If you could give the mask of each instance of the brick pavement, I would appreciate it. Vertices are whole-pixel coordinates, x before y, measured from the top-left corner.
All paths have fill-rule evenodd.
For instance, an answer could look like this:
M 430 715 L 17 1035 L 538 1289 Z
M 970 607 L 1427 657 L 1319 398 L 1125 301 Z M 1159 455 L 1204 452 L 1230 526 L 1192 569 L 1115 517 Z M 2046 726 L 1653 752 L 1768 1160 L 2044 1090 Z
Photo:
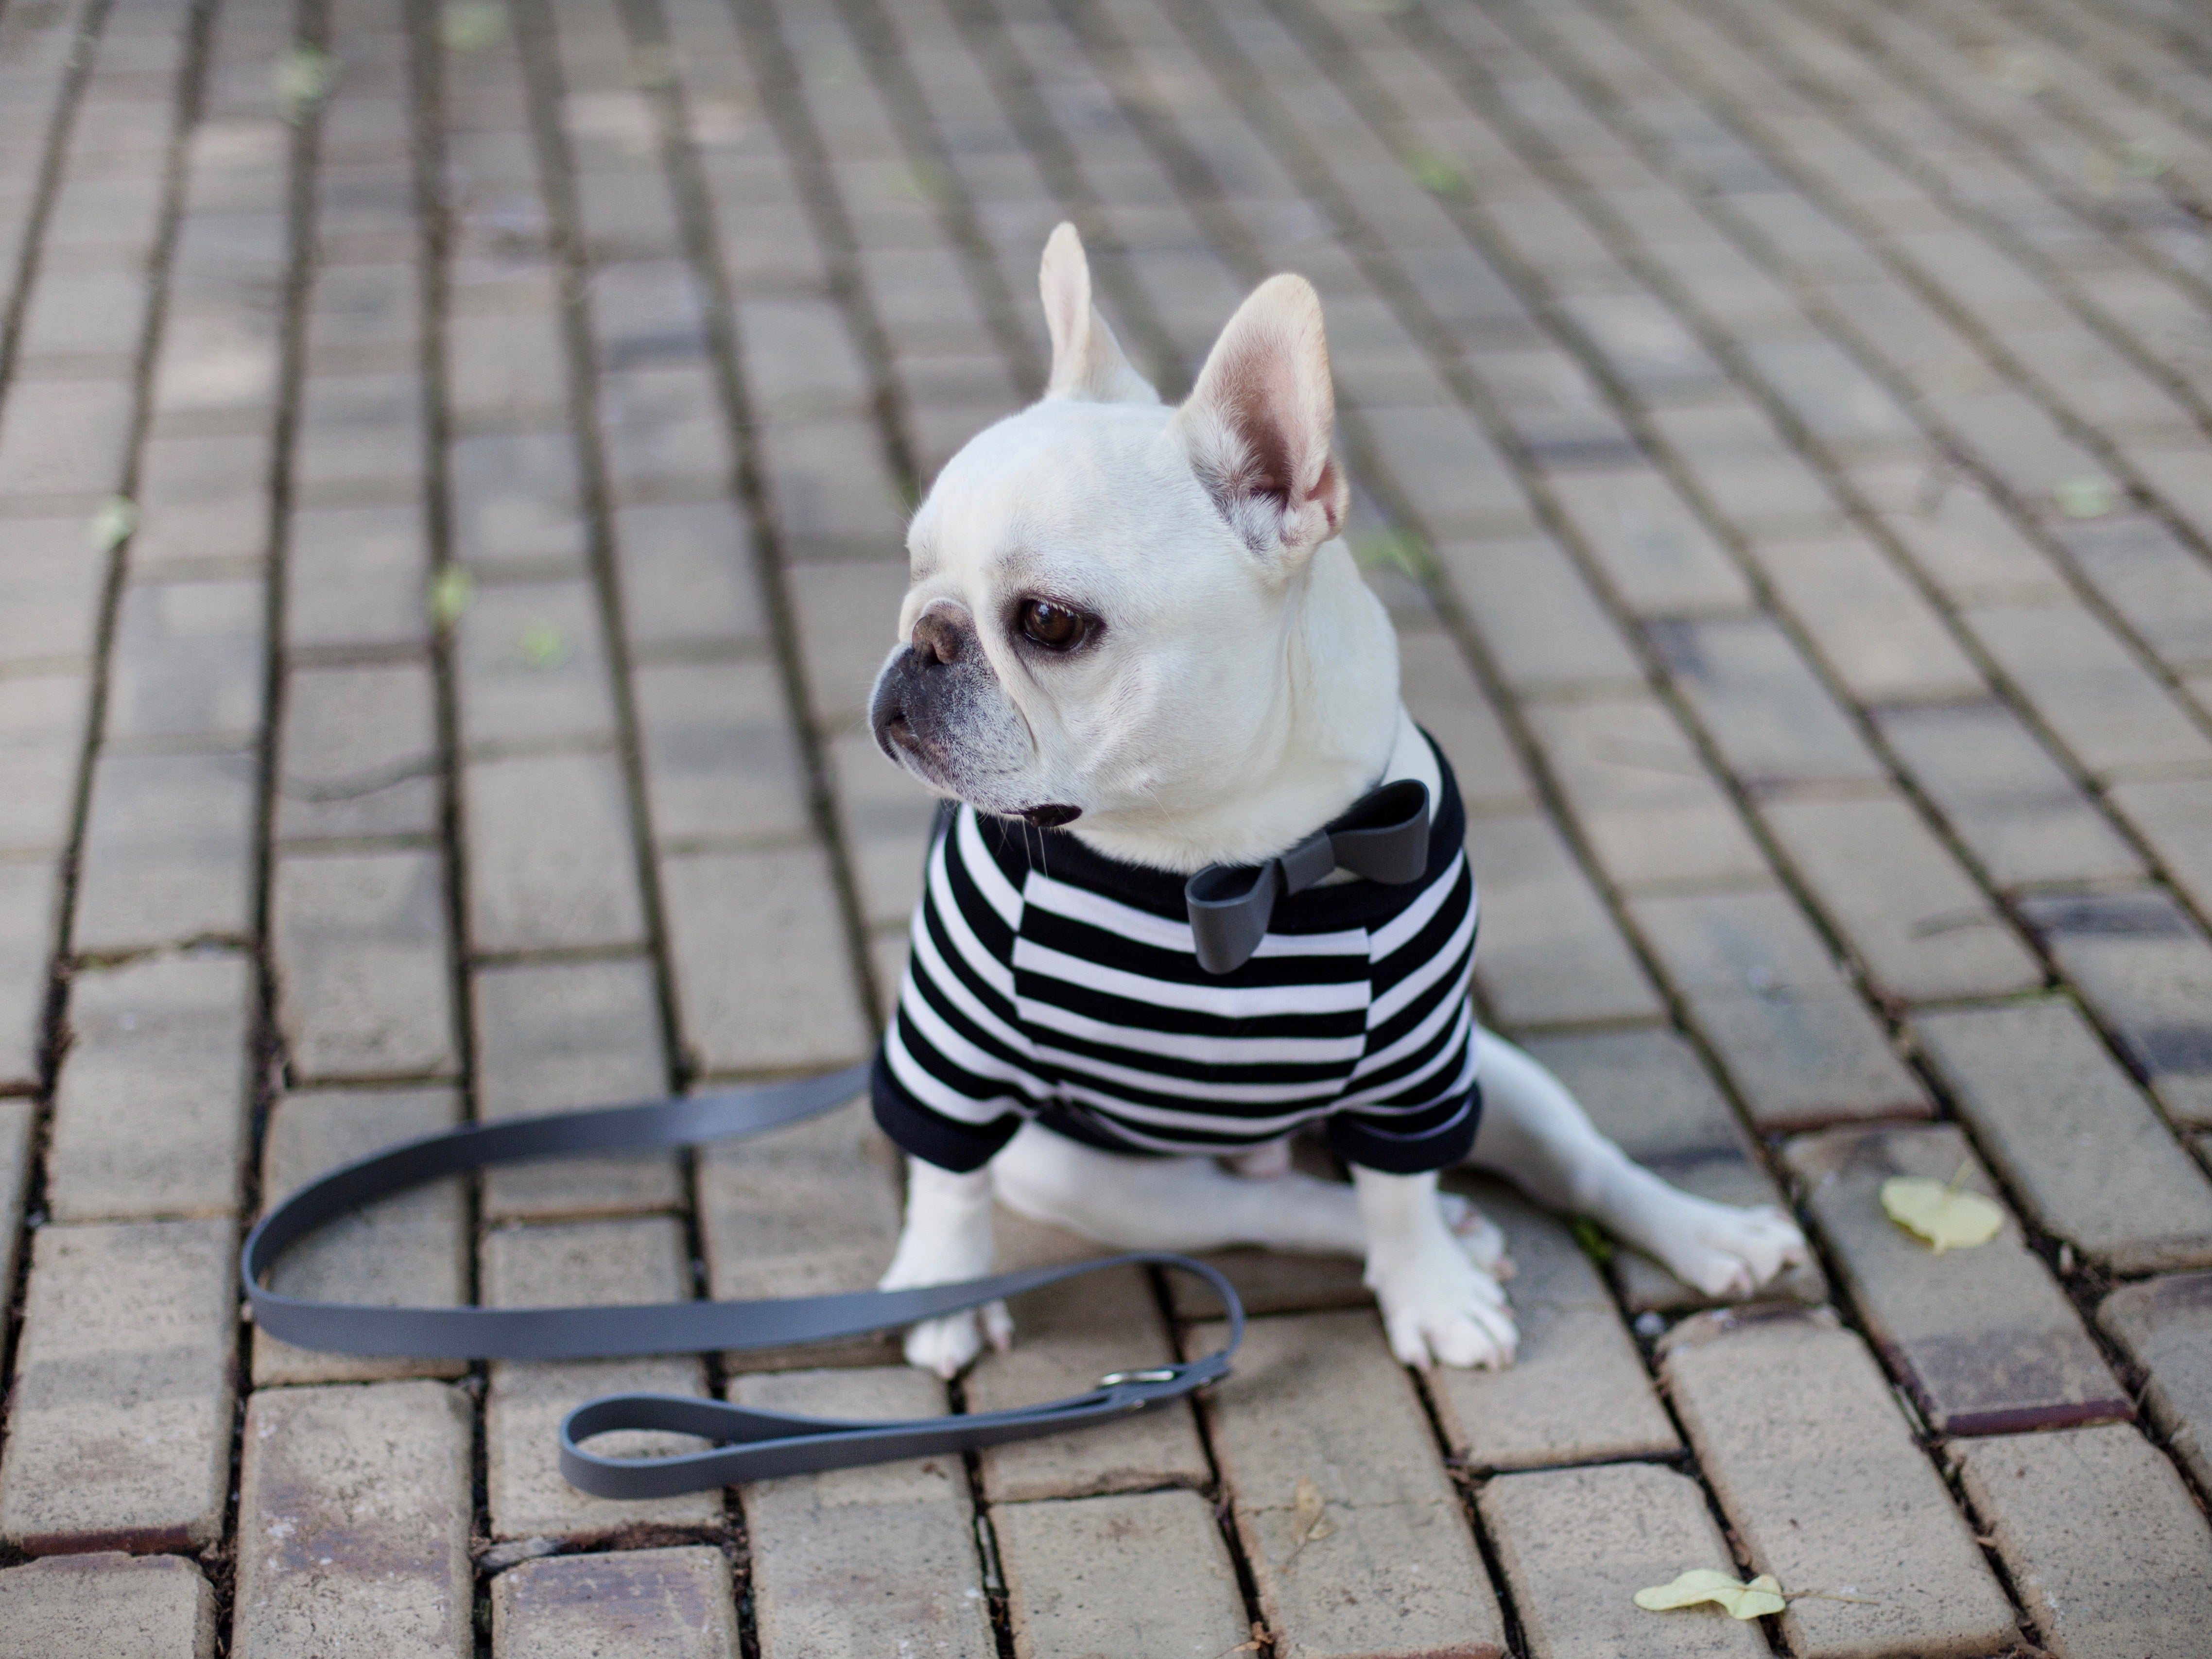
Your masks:
M 1767 1635 L 1795 1654 L 2180 1653 L 2203 1644 L 2212 1287 L 2212 23 L 2140 0 L 0 0 L 0 1248 L 12 1285 L 0 1506 L 0 1652 L 308 1655 L 1327 1654 L 1756 1651 L 1757 1632 L 1626 1606 L 1631 1589 L 1708 1564 L 1871 1600 L 1798 1601 Z M 1103 302 L 1139 363 L 1177 394 L 1243 289 L 1277 268 L 1311 276 L 1328 313 L 1359 554 L 1401 627 L 1408 699 L 1460 769 L 1486 915 L 1476 992 L 1487 1020 L 1532 1042 L 1638 1158 L 1708 1196 L 1794 1203 L 1820 1255 L 1760 1309 L 1734 1311 L 1492 1191 L 1521 1261 L 1522 1366 L 1499 1377 L 1398 1371 L 1343 1264 L 1231 1260 L 1261 1317 L 1238 1377 L 1202 1406 L 1084 1439 L 631 1507 L 580 1499 L 549 1468 L 550 1425 L 582 1394 L 630 1384 L 872 1413 L 940 1410 L 947 1395 L 876 1340 L 792 1354 L 468 1369 L 300 1354 L 242 1327 L 223 1276 L 240 1224 L 331 1161 L 459 1119 L 563 1109 L 857 1058 L 896 985 L 929 805 L 872 755 L 861 707 L 902 590 L 901 521 L 943 459 L 1042 380 L 1035 262 L 1060 218 L 1082 227 Z M 381 1206 L 287 1264 L 291 1283 L 370 1300 L 769 1294 L 863 1286 L 889 1257 L 896 1171 L 854 1110 L 733 1153 L 582 1162 Z M 1206 1339 L 1207 1310 L 1135 1277 L 1057 1296 L 952 1396 L 995 1407 Z M 1875 1214 L 1879 1178 L 1960 1167 L 2008 1216 L 1985 1251 L 1931 1258 Z M 1025 1224 L 1006 1239 L 1026 1260 L 1081 1248 Z

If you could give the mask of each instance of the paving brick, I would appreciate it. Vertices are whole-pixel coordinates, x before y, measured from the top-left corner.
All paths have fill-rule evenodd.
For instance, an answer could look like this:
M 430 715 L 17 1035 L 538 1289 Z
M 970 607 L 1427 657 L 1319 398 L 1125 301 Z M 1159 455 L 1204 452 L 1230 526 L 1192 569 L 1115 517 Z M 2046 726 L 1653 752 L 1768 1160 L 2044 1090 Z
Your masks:
M 1620 380 L 1639 401 L 1661 402 L 1690 400 L 1711 394 L 1724 385 L 1723 374 L 1686 325 L 1652 294 L 1638 291 L 1563 295 L 1559 307 Z
M 295 668 L 287 681 L 276 793 L 276 834 L 281 842 L 430 835 L 438 828 L 440 789 L 434 687 L 427 665 L 406 663 L 360 667 Z
M 1391 1358 L 1372 1312 L 1262 1320 L 1249 1328 L 1232 1377 L 1214 1390 L 1207 1410 L 1239 1532 L 1269 1626 L 1293 1654 L 1494 1654 L 1503 1650 L 1501 1620 L 1474 1554 L 1472 1538 L 1419 1403 L 1402 1369 Z M 1295 1500 L 1303 1480 L 1322 1493 L 1331 1531 L 1302 1546 Z M 1192 1334 L 1200 1348 L 1218 1346 L 1226 1333 L 1211 1326 Z
M 2039 1224 L 2090 1259 L 2126 1273 L 2212 1264 L 2212 1186 L 2069 1002 L 2051 1000 L 1927 1015 L 1917 1023 L 1917 1036 L 2001 1172 Z
M 2123 1286 L 2106 1297 L 2096 1313 L 2100 1327 L 2148 1376 L 2141 1398 L 2152 1423 L 2201 1485 L 2212 1484 L 2212 1274 L 2198 1273 L 2171 1276 Z
M 1907 1002 L 1976 995 L 1996 995 L 2038 988 L 2044 970 L 1960 865 L 1899 792 L 1863 798 L 1771 799 L 1761 805 L 1761 815 L 1880 994 Z
M 1526 809 L 1535 805 L 1534 789 L 1492 704 L 1472 674 L 1456 641 L 1439 630 L 1400 628 L 1401 696 L 1412 715 L 1437 741 L 1451 762 L 1469 815 Z
M 1753 557 L 1847 694 L 1860 701 L 1970 696 L 1985 690 L 1984 680 L 1926 599 L 1870 542 L 1857 534 L 1758 539 L 1753 543 Z
M 2126 515 L 2063 525 L 2053 532 L 2102 595 L 2168 666 L 2179 668 L 2212 662 L 2212 572 L 2165 524 L 2147 515 Z
M 473 433 L 456 439 L 448 453 L 454 557 L 481 570 L 505 564 L 580 568 L 587 548 L 574 440 L 563 431 Z M 548 362 L 556 359 L 558 351 L 549 339 L 544 354 Z
M 901 1649 L 934 1659 L 992 1659 L 997 1650 L 984 1595 L 975 1523 L 963 1472 L 957 1458 L 933 1458 L 757 1483 L 741 1489 L 752 1564 L 751 1590 L 763 1659 L 865 1659 Z M 787 1372 L 739 1376 L 729 1392 L 738 1405 L 836 1417 L 880 1419 L 939 1415 L 946 1408 L 942 1384 L 908 1367 Z M 1000 1514 L 1024 1515 L 1030 1506 L 1012 1506 Z
M 556 422 L 565 411 L 568 384 L 556 317 L 526 311 L 485 314 L 471 311 L 451 315 L 447 323 L 447 380 L 454 414 L 465 422 L 512 423 L 537 418 Z
M 750 529 L 730 501 L 719 501 L 631 504 L 618 507 L 614 514 L 614 537 L 623 584 L 625 619 L 632 644 L 640 647 L 706 640 L 757 640 L 765 633 Z
M 699 1224 L 706 1251 L 709 1294 L 719 1300 L 796 1296 L 872 1288 L 891 1260 L 901 1219 L 896 1153 L 877 1130 L 865 1103 L 858 1102 L 830 1114 L 743 1141 L 702 1147 L 697 1163 Z M 729 1355 L 729 1364 L 742 1368 L 824 1364 L 878 1364 L 897 1356 L 896 1334 L 884 1334 L 811 1349 L 782 1349 Z
M 1645 1017 L 1660 1011 L 1656 994 L 1584 875 L 1577 868 L 1554 824 L 1540 814 L 1492 815 L 1470 823 L 1468 853 L 1482 905 L 1482 930 L 1476 958 L 1476 979 L 1496 1018 L 1509 1024 Z
M 1711 1607 L 1657 1617 L 1633 1606 L 1635 1591 L 1663 1583 L 1701 1563 L 1735 1577 L 1739 1571 L 1695 1482 L 1682 1474 L 1644 1463 L 1504 1475 L 1485 1485 L 1477 1502 L 1510 1586 L 1531 1659 L 1565 1659 L 1583 1654 L 1694 1655 L 1698 1659 L 1761 1656 L 1768 1650 L 1759 1630 Z
M 716 1490 L 636 1502 L 592 1498 L 570 1486 L 558 1470 L 557 1430 L 564 1414 L 588 1398 L 629 1391 L 704 1395 L 705 1368 L 691 1357 L 493 1364 L 485 1422 L 489 1500 L 493 1533 L 504 1538 L 544 1537 L 590 1540 L 651 1534 L 655 1529 L 715 1526 L 722 1517 L 722 1499 Z M 490 1306 L 546 1306 L 661 1302 L 689 1298 L 691 1279 L 681 1224 L 672 1217 L 497 1228 L 485 1236 L 482 1253 L 483 1297 Z M 627 1431 L 595 1439 L 592 1449 L 613 1455 L 653 1455 L 701 1448 L 689 1437 Z
M 1719 1203 L 1789 1207 L 1754 1159 L 1748 1139 L 1729 1106 L 1686 1039 L 1673 1032 L 1650 1030 L 1585 1034 L 1534 1040 L 1528 1050 L 1564 1082 L 1595 1126 L 1634 1160 L 1685 1191 Z M 1617 1249 L 1609 1267 L 1622 1299 L 1632 1313 L 1699 1307 L 1715 1301 L 1636 1250 Z M 1756 1299 L 1791 1299 L 1815 1305 L 1827 1299 L 1826 1282 L 1818 1267 L 1809 1263 L 1789 1271 L 1753 1293 Z
M 1470 1189 L 1487 1216 L 1504 1229 L 1516 1272 L 1505 1286 L 1521 1334 L 1514 1364 L 1497 1372 L 1438 1369 L 1430 1377 L 1430 1389 L 1444 1435 L 1454 1453 L 1478 1469 L 1508 1468 L 1671 1453 L 1680 1443 L 1656 1397 L 1603 1277 L 1561 1222 L 1528 1205 L 1494 1182 L 1484 1181 Z
M 99 562 L 85 556 L 86 530 L 82 516 L 63 518 L 10 518 L 4 547 L 0 547 L 0 582 L 5 582 L 11 603 L 0 616 L 0 660 L 89 663 L 94 621 L 104 572 Z
M 1559 504 L 1626 608 L 1638 617 L 1667 616 L 1704 611 L 1743 609 L 1750 604 L 1750 590 L 1741 571 L 1670 485 L 1655 471 L 1641 471 L 1624 473 L 1557 473 L 1548 480 Z
M 2008 889 L 2040 882 L 2108 881 L 2142 874 L 2142 860 L 2010 708 L 1993 700 L 1939 706 L 1879 709 L 1872 715 L 1883 737 L 1960 841 L 1998 887 Z M 2122 787 L 2154 789 L 2163 786 L 2138 785 Z
M 266 556 L 271 517 L 264 493 L 271 466 L 271 438 L 264 422 L 257 422 L 251 430 L 160 433 L 149 437 L 141 452 L 136 494 L 139 519 L 130 545 L 132 574 L 142 576 L 215 564 L 249 566 Z
M 2130 1426 L 2116 1425 L 2062 1434 L 2026 1435 L 1962 1443 L 1953 1449 L 1969 1502 L 1988 1526 L 2044 1646 L 2058 1659 L 2081 1659 L 2091 1654 L 2185 1652 L 2212 1626 L 2212 1528 L 2172 1466 Z
M 444 884 L 440 855 L 431 850 L 284 855 L 277 860 L 270 902 L 277 984 L 276 1014 L 295 1076 L 303 1080 L 444 1075 L 456 1070 Z
M 1874 1358 L 1856 1336 L 1808 1315 L 1753 1317 L 1724 1311 L 1694 1316 L 1663 1340 L 1662 1376 L 1708 1478 L 1756 1571 L 1772 1572 L 1786 1589 L 1824 1589 L 1879 1600 L 1869 1604 L 1801 1599 L 1781 1618 L 1791 1650 L 1802 1656 L 1971 1656 L 2000 1650 L 2014 1636 L 2011 1612 L 1936 1474 L 1917 1445 Z
M 2212 1003 L 2212 946 L 2172 898 L 2148 890 L 2028 900 L 2020 908 L 2055 957 L 2063 973 L 2113 1036 L 2169 1117 L 2181 1125 L 2212 1127 L 2212 1025 L 2205 1016 Z
M 487 1120 L 656 1099 L 668 1089 L 658 989 L 650 963 L 635 961 L 520 964 L 478 969 L 472 980 L 477 1107 Z M 575 1217 L 676 1209 L 683 1200 L 676 1160 L 668 1154 L 642 1153 L 541 1161 L 486 1172 L 482 1199 L 484 1214 L 497 1218 Z
M 286 1252 L 269 1282 L 285 1294 L 378 1305 L 446 1305 L 465 1301 L 469 1285 L 465 1194 L 458 1180 L 421 1186 L 355 1211 Z M 459 1120 L 459 1102 L 449 1088 L 385 1091 L 315 1091 L 287 1095 L 272 1107 L 263 1152 L 262 1190 L 266 1207 L 331 1167 L 407 1139 L 448 1128 Z M 466 1362 L 348 1355 L 297 1348 L 257 1329 L 252 1333 L 252 1382 L 256 1387 L 464 1375 Z
M 1007 1587 L 1017 1659 L 1041 1659 L 1064 1653 L 1212 1658 L 1250 1638 L 1243 1605 L 1209 1504 L 1194 1492 L 1166 1492 L 1003 1506 L 992 1516 Z
M 278 390 L 281 347 L 274 315 L 243 313 L 218 299 L 213 306 L 191 304 L 180 295 L 166 319 L 152 390 L 156 418 L 218 417 L 266 410 L 275 404 Z
M 491 1581 L 492 1650 L 496 1659 L 605 1659 L 617 1653 L 629 1659 L 738 1659 L 737 1603 L 728 1559 L 718 1549 L 690 1547 L 526 1561 Z
M 1725 1066 L 1759 1130 L 1769 1132 L 1853 1118 L 1930 1115 L 1931 1108 L 1794 905 L 1778 890 L 1631 899 L 1629 908 L 1674 988 Z
M 1878 1348 L 1910 1390 L 1924 1421 L 1939 1435 L 2002 1433 L 2133 1416 L 2130 1401 L 2045 1267 L 2025 1245 L 2018 1224 L 2009 1217 L 1987 1246 L 1936 1254 L 1891 1222 L 1881 1209 L 1881 1188 L 1893 1176 L 1923 1176 L 1948 1183 L 1965 1170 L 1964 1186 L 1990 1197 L 1990 1185 L 1959 1129 L 1948 1126 L 1837 1131 L 1794 1140 L 1786 1153 L 1811 1213 Z
M 897 640 L 896 623 L 908 579 L 903 565 L 883 562 L 838 561 L 801 565 L 787 574 L 814 717 L 825 730 L 835 731 L 861 723 L 878 672 Z
M 2119 783 L 2108 791 L 2108 797 L 2124 817 L 2146 840 L 2175 884 L 2202 913 L 2212 911 L 2212 779 L 2186 778 L 2153 781 Z
M 721 483 L 730 467 L 719 404 L 703 367 L 670 364 L 601 372 L 599 380 L 600 423 L 610 485 L 621 498 L 629 499 L 678 483 Z M 827 509 L 840 517 L 840 508 Z
M 205 1547 L 221 1538 L 228 1464 L 234 1330 L 234 1224 L 226 1219 L 48 1226 L 37 1231 L 10 1401 L 9 1443 L 0 1465 L 0 1533 L 18 1547 L 40 1554 L 121 1547 L 143 1551 Z
M 2051 558 L 2022 533 L 1989 495 L 1948 469 L 1913 461 L 1854 471 L 1853 483 L 1873 501 L 1885 526 L 1929 578 L 1955 604 L 1999 599 L 2060 599 L 2067 589 Z
M 1529 509 L 1526 492 L 1480 426 L 1456 406 L 1362 408 L 1357 419 L 1368 431 L 1376 456 L 1430 534 L 1439 539 L 1486 531 L 1519 532 L 1529 526 Z
M 768 661 L 647 665 L 635 671 L 635 680 L 647 783 L 655 835 L 663 844 L 734 839 L 799 838 L 811 829 L 800 762 L 781 678 Z
M 816 1068 L 858 1057 L 866 1048 L 871 1029 L 846 958 L 841 920 L 823 859 L 811 848 L 671 857 L 663 866 L 682 1030 L 698 1065 L 709 1073 L 780 1067 Z
M 82 674 L 57 674 L 0 678 L 0 852 L 57 853 L 67 845 L 73 830 L 76 779 L 84 754 L 89 682 Z
M 424 597 L 430 573 L 422 508 L 411 504 L 356 507 L 310 507 L 295 510 L 290 522 L 285 592 L 284 637 L 295 649 L 312 646 L 344 647 L 423 643 L 430 632 Z
M 424 452 L 421 389 L 416 375 L 402 374 L 310 374 L 302 384 L 294 454 L 295 484 L 304 501 L 337 499 L 367 494 L 413 493 L 420 488 Z
M 2171 694 L 2154 679 L 2100 621 L 2076 605 L 1972 606 L 1964 613 L 1966 626 L 2084 769 L 2102 780 L 2125 775 L 2129 769 L 2212 762 L 2212 743 L 2190 720 Z
M 1644 695 L 1532 707 L 1528 716 L 1555 779 L 1597 861 L 1615 885 L 1627 890 L 1670 883 L 1712 883 L 1763 878 L 1771 872 L 1768 862 L 1679 725 L 1656 698 Z
M 849 732 L 836 739 L 830 750 L 848 858 L 854 866 L 865 923 L 872 927 L 890 927 L 910 919 L 922 889 L 925 861 L 940 798 L 908 773 L 889 763 L 869 732 Z
M 15 1652 L 58 1659 L 214 1659 L 216 1599 L 195 1564 L 173 1557 L 138 1558 L 102 1551 L 89 1554 L 52 1557 L 0 1572 L 0 1612 Z
M 470 860 L 469 920 L 472 945 L 480 952 L 636 946 L 645 933 L 626 786 L 614 756 L 600 753 L 529 755 L 471 763 L 465 771 Z
M 205 938 L 240 939 L 247 933 L 257 766 L 252 753 L 228 750 L 179 754 L 105 754 L 95 762 L 72 944 L 80 953 L 112 953 Z
M 586 582 L 580 579 L 556 581 L 488 584 L 479 588 L 457 626 L 461 742 L 472 752 L 483 752 L 496 745 L 562 739 L 609 741 L 615 736 L 615 717 L 594 594 Z
M 1014 1307 L 1017 1341 L 1008 1353 L 987 1352 L 964 1379 L 968 1410 L 983 1413 L 1067 1396 L 1091 1389 L 1106 1373 L 1174 1363 L 1174 1344 L 1142 1270 L 1126 1268 L 1090 1276 L 1024 1297 Z M 978 1454 L 984 1492 L 994 1504 L 1210 1483 L 1211 1474 L 1188 1407 L 1180 1404 L 1083 1431 L 985 1449 Z M 1085 1241 L 1001 1209 L 995 1216 L 996 1272 L 1086 1258 L 1102 1253 Z
M 1562 547 L 1548 538 L 1509 538 L 1473 541 L 1444 541 L 1433 554 L 1504 680 L 1519 692 L 1534 693 L 1592 685 L 1627 686 L 1641 683 L 1642 671 L 1629 647 Z
M 1650 641 L 1730 769 L 1747 786 L 1881 779 L 1881 766 L 1774 621 L 1757 618 L 1656 623 L 1648 629 Z
M 240 1510 L 238 1578 L 231 1651 L 240 1659 L 284 1659 L 309 1651 L 369 1649 L 400 1659 L 461 1659 L 473 1651 L 469 1415 L 464 1395 L 441 1383 L 418 1381 L 259 1391 L 247 1403 Z
M 44 861 L 34 863 L 0 863 L 0 1077 L 27 1092 L 39 1085 L 59 894 L 58 870 Z
M 196 954 L 144 959 L 114 969 L 79 972 L 71 981 L 68 1018 L 73 1039 L 64 1060 L 54 1103 L 46 1201 L 56 1220 L 76 1221 L 232 1213 L 237 1205 L 246 1140 L 249 1077 L 248 1035 L 258 993 L 251 963 L 234 955 Z
M 0 497 L 94 496 L 113 490 L 120 479 L 130 415 L 131 388 L 127 380 L 19 380 L 12 386 L 0 422 Z

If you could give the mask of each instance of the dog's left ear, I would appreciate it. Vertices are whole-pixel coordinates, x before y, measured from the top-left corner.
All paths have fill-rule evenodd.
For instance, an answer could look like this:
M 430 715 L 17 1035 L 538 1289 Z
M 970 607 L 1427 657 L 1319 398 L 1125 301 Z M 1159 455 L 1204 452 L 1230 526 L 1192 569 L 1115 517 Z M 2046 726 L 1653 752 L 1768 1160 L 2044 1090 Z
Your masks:
M 1044 396 L 1097 402 L 1158 404 L 1158 393 L 1128 362 L 1108 323 L 1093 304 L 1087 260 L 1079 234 L 1072 222 L 1061 222 L 1048 238 L 1040 266 L 1040 289 L 1053 347 L 1053 361 Z
M 1319 297 L 1309 282 L 1295 275 L 1277 275 L 1245 300 L 1213 347 L 1193 392 L 1173 422 L 1199 476 L 1234 529 L 1259 555 L 1287 566 L 1340 532 L 1349 508 L 1349 483 L 1333 454 L 1334 394 Z

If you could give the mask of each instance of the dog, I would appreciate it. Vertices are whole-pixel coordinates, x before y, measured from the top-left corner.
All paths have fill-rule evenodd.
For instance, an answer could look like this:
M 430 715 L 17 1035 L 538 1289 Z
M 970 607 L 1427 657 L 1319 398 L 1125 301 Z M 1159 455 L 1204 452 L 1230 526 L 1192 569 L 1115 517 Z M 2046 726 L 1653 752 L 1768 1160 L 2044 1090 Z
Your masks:
M 1438 1191 L 1438 1168 L 1463 1161 L 1504 1176 L 1544 1206 L 1589 1218 L 1711 1297 L 1743 1297 L 1807 1255 L 1803 1235 L 1777 1209 L 1729 1207 L 1682 1193 L 1629 1160 L 1537 1060 L 1473 1023 L 1468 995 L 1474 912 L 1447 765 L 1401 705 L 1395 632 L 1341 538 L 1350 489 L 1334 451 L 1334 401 L 1319 295 L 1302 277 L 1278 275 L 1255 289 L 1223 329 L 1187 402 L 1170 409 L 1131 365 L 1097 308 L 1080 238 L 1064 222 L 1049 237 L 1039 276 L 1053 357 L 1042 398 L 977 434 L 944 466 L 909 524 L 910 588 L 871 702 L 871 724 L 884 754 L 945 797 L 900 1007 L 875 1065 L 876 1115 L 909 1157 L 906 1217 L 884 1289 L 962 1280 L 993 1269 L 993 1200 L 1111 1248 L 1195 1252 L 1236 1245 L 1360 1256 L 1395 1357 L 1411 1366 L 1504 1367 L 1516 1352 L 1502 1235 L 1463 1198 Z M 1194 931 L 1170 898 L 1195 872 L 1262 870 L 1383 786 L 1421 789 L 1439 838 L 1420 877 L 1389 890 L 1340 870 L 1277 904 L 1256 955 L 1216 977 L 1193 967 Z M 1012 1334 L 1000 1304 L 912 1327 L 907 1359 L 947 1378 Z M 1364 977 L 1388 933 L 1425 988 L 1425 1024 L 1376 1048 L 1386 993 Z M 1292 1171 L 1289 1134 L 1324 1126 L 1352 1169 L 1349 1185 Z M 1066 939 L 1083 931 L 1156 967 L 1149 977 L 1085 962 Z

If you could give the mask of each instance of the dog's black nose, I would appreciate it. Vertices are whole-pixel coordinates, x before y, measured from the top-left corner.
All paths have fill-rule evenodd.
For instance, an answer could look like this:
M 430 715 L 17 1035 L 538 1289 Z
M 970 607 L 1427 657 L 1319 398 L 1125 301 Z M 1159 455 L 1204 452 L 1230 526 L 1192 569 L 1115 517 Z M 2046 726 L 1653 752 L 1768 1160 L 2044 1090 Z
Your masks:
M 940 612 L 930 611 L 917 618 L 913 626 L 912 650 L 919 656 L 946 665 L 959 659 L 963 647 L 965 630 L 953 619 Z

